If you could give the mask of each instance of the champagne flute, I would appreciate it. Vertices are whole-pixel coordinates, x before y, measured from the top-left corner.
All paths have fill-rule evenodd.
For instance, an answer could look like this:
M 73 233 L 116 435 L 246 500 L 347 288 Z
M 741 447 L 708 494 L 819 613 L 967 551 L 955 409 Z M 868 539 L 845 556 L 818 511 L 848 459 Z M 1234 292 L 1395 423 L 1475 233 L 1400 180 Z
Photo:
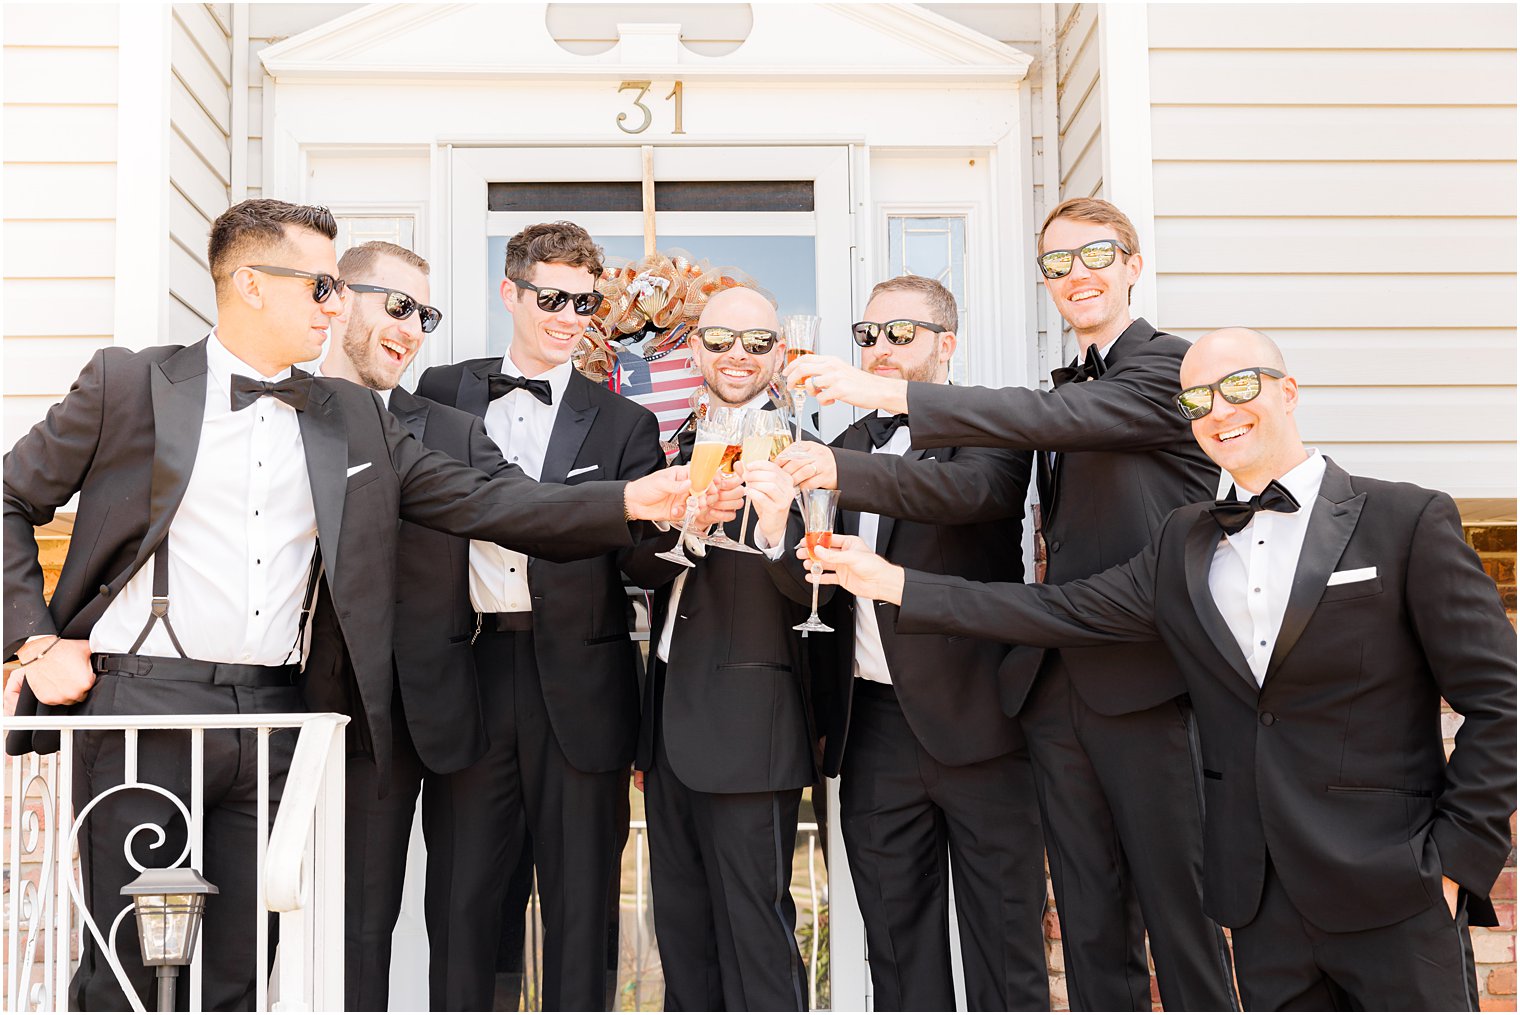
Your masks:
M 775 460 L 792 442 L 789 427 L 780 411 L 774 410 L 755 410 L 750 413 L 744 433 L 740 459 L 748 466 L 752 463 Z M 747 496 L 740 529 L 740 541 L 744 541 L 753 502 Z M 753 553 L 759 552 L 745 543 L 738 549 Z
M 727 426 L 708 417 L 697 422 L 695 441 L 689 466 L 690 478 L 690 494 L 678 541 L 673 549 L 655 554 L 659 558 L 693 568 L 696 564 L 684 553 L 684 544 L 697 512 L 697 495 L 708 488 L 714 481 L 728 446 Z
M 800 492 L 798 496 L 801 506 L 805 531 L 805 542 L 809 558 L 809 570 L 816 576 L 822 572 L 822 566 L 813 553 L 818 546 L 830 547 L 839 495 L 838 489 L 813 489 Z M 811 615 L 803 622 L 792 629 L 802 632 L 805 638 L 809 632 L 831 632 L 835 629 L 824 624 L 818 613 L 819 585 L 815 582 L 813 586 Z
M 806 314 L 794 314 L 783 317 L 783 328 L 786 340 L 786 351 L 785 361 L 788 366 L 799 357 L 816 351 L 821 319 L 818 315 Z M 800 442 L 802 438 L 802 417 L 807 395 L 802 382 L 791 385 L 787 392 L 795 427 L 795 440 Z
M 715 423 L 723 428 L 726 444 L 719 468 L 720 472 L 732 474 L 734 462 L 740 458 L 744 436 L 749 423 L 751 410 L 740 408 L 712 407 L 709 412 Z M 759 552 L 729 538 L 720 523 L 715 522 L 701 538 L 706 545 L 742 552 Z

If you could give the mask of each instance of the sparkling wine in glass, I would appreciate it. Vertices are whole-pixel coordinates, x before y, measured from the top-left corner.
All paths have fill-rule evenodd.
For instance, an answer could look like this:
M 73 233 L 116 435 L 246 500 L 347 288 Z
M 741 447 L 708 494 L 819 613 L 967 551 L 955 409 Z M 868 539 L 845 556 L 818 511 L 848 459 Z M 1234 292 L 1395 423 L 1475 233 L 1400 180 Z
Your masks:
M 818 546 L 830 547 L 840 491 L 832 489 L 813 489 L 800 492 L 798 496 L 800 501 L 805 531 L 805 542 L 809 558 L 809 568 L 815 576 L 822 572 L 822 567 L 813 554 Z M 818 613 L 819 586 L 815 581 L 813 588 L 811 613 L 807 620 L 792 629 L 803 632 L 805 638 L 809 632 L 831 632 L 835 629 L 824 624 Z
M 742 443 L 741 460 L 747 465 L 752 463 L 772 461 L 791 444 L 790 431 L 783 414 L 776 410 L 753 410 L 748 417 Z M 740 541 L 744 541 L 752 506 L 751 501 L 746 497 L 745 510 L 741 520 Z M 738 548 L 745 552 L 759 553 L 746 543 Z
M 695 441 L 689 465 L 690 495 L 678 540 L 673 549 L 655 554 L 659 558 L 693 568 L 696 564 L 684 553 L 684 543 L 696 516 L 697 496 L 714 482 L 728 446 L 728 427 L 709 418 L 703 418 L 697 424 Z
M 709 411 L 713 423 L 722 428 L 725 445 L 719 467 L 721 473 L 733 474 L 733 463 L 739 459 L 742 449 L 743 438 L 752 409 L 712 406 Z M 715 523 L 699 538 L 707 545 L 742 552 L 755 552 L 728 537 L 720 523 Z
M 785 362 L 789 365 L 799 357 L 816 351 L 821 319 L 818 315 L 806 314 L 794 314 L 783 317 L 783 326 L 786 342 Z M 787 392 L 789 404 L 795 427 L 795 439 L 799 442 L 802 438 L 802 416 L 806 401 L 806 390 L 799 382 L 790 386 Z

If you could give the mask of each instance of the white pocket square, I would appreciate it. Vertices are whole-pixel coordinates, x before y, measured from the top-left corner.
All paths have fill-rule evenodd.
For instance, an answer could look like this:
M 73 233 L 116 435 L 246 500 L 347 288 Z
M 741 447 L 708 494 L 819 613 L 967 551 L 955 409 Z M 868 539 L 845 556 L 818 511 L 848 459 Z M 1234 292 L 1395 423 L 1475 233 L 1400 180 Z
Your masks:
M 1376 566 L 1372 566 L 1342 571 L 1333 572 L 1328 579 L 1327 587 L 1370 580 L 1377 577 L 1377 570 Z
M 371 463 L 365 463 L 348 468 L 346 474 L 347 477 L 351 477 L 364 470 L 370 467 Z
M 594 464 L 592 465 L 571 470 L 567 474 L 567 479 L 579 475 L 595 470 L 599 468 L 599 464 Z

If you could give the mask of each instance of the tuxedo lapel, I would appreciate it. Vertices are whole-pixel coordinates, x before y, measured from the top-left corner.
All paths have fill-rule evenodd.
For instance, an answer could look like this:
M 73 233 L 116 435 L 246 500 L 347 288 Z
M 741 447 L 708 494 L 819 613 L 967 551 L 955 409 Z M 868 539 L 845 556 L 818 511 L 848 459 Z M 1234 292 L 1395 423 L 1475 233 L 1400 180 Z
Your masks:
M 392 390 L 389 403 L 389 411 L 404 425 L 414 438 L 421 441 L 425 432 L 429 408 L 427 404 L 402 388 L 398 387 Z
M 578 454 L 598 413 L 598 409 L 591 404 L 590 389 L 592 383 L 577 371 L 572 370 L 564 394 L 563 403 L 558 410 L 545 453 L 540 480 L 547 483 L 564 483 L 574 465 Z M 599 477 L 607 480 L 614 477 Z
M 461 409 L 483 419 L 485 415 L 490 401 L 488 375 L 502 364 L 500 358 L 486 359 L 464 364 L 461 370 L 460 382 L 455 405 Z
M 1227 683 L 1253 706 L 1259 697 L 1258 685 L 1236 640 L 1213 598 L 1209 585 L 1209 576 L 1215 550 L 1223 532 L 1207 511 L 1200 511 L 1186 539 L 1184 560 L 1186 585 L 1196 617 L 1218 652 L 1234 671 L 1234 679 L 1225 679 Z
M 897 519 L 887 515 L 879 515 L 875 552 L 887 558 Z M 927 458 L 940 458 L 948 453 L 949 449 L 937 448 L 930 451 L 922 449 L 910 449 L 899 457 L 906 462 Z
M 1291 651 L 1307 624 L 1327 585 L 1328 579 L 1353 534 L 1365 501 L 1365 494 L 1354 495 L 1347 474 L 1327 458 L 1324 477 L 1314 503 L 1287 604 L 1265 678 L 1270 679 L 1281 662 Z
M 319 378 L 313 382 L 307 409 L 298 415 L 318 531 L 318 542 L 330 583 L 336 573 L 338 551 L 347 480 L 348 446 L 341 408 L 331 391 Z
M 189 485 L 197 453 L 205 412 L 207 377 L 206 341 L 202 340 L 154 366 L 149 373 L 154 424 L 154 448 L 148 529 L 127 574 L 135 574 L 152 554 L 164 537 Z

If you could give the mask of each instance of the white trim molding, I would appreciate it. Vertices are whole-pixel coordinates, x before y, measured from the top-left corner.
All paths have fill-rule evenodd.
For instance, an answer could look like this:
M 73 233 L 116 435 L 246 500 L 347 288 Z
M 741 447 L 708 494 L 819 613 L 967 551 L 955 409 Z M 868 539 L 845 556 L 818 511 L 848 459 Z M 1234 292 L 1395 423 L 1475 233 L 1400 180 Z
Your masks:
M 1132 301 L 1134 315 L 1161 327 L 1155 263 L 1155 216 L 1147 8 L 1145 4 L 1106 3 L 1098 11 L 1102 162 L 1105 198 L 1123 210 L 1136 226 L 1145 265 Z

